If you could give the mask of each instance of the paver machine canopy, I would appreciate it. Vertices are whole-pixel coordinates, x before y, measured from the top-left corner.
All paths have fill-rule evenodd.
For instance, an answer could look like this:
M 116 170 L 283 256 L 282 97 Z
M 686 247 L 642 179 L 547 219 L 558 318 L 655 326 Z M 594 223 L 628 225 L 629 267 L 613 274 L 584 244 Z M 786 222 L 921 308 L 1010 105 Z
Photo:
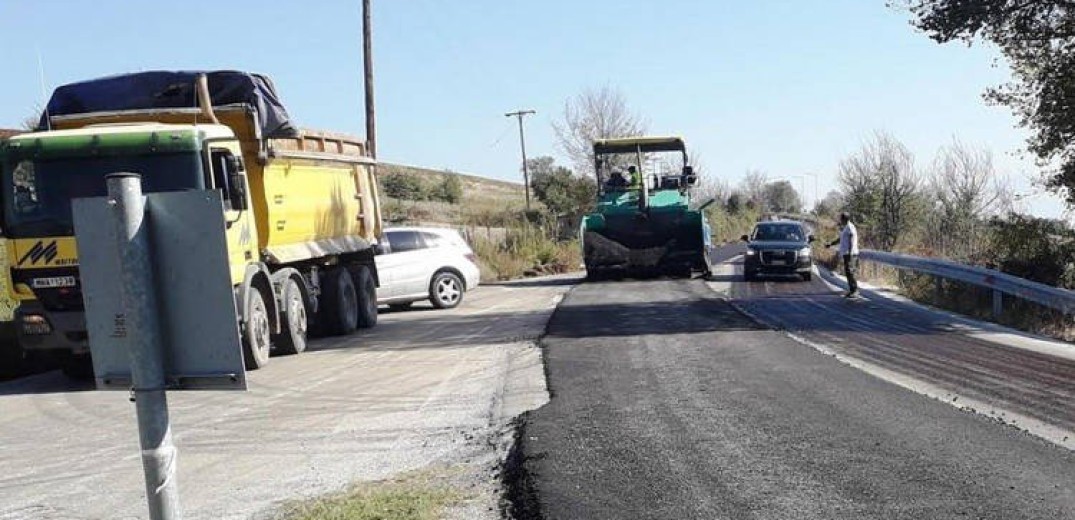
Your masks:
M 700 209 L 691 209 L 691 191 L 698 179 L 690 164 L 684 141 L 678 137 L 630 137 L 596 140 L 593 145 L 598 186 L 598 198 L 595 211 L 584 217 L 581 230 L 584 258 L 588 276 L 593 279 L 616 273 L 629 274 L 649 273 L 688 276 L 695 272 L 708 273 L 709 228 Z

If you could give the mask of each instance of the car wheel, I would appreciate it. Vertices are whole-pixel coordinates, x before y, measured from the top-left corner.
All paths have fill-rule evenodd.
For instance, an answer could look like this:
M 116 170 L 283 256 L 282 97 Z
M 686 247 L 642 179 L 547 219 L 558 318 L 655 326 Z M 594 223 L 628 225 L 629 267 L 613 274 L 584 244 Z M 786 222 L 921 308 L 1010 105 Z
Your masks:
M 283 293 L 283 320 L 281 333 L 276 338 L 275 344 L 282 354 L 297 354 L 303 352 L 307 345 L 308 321 L 307 305 L 299 284 L 294 278 L 289 278 L 284 282 Z
M 243 352 L 247 370 L 255 370 L 264 366 L 269 362 L 271 343 L 271 329 L 268 310 L 262 292 L 255 287 L 250 287 L 247 295 L 243 328 Z
M 430 300 L 435 307 L 439 309 L 446 309 L 453 308 L 459 305 L 463 298 L 464 286 L 462 281 L 458 275 L 447 271 L 437 272 L 433 278 L 430 285 Z

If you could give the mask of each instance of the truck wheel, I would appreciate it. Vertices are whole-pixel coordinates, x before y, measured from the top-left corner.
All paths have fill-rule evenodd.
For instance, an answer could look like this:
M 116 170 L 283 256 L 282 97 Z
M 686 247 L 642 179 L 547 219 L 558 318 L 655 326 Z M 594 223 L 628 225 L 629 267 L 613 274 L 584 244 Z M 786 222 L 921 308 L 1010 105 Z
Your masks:
M 247 370 L 254 370 L 264 367 L 269 361 L 271 345 L 271 329 L 268 310 L 262 292 L 255 287 L 250 287 L 247 291 L 243 332 L 243 354 Z
M 364 265 L 359 265 L 352 268 L 351 272 L 356 290 L 358 299 L 357 304 L 357 328 L 371 328 L 376 325 L 378 316 L 377 309 L 377 304 L 376 285 L 372 274 L 368 266 Z
M 77 380 L 85 380 L 92 379 L 94 376 L 92 360 L 90 354 L 77 354 L 65 353 L 60 360 L 60 366 L 61 370 L 67 377 Z
M 325 333 L 333 335 L 346 335 L 354 332 L 357 327 L 358 301 L 352 277 L 346 269 L 339 267 L 328 270 L 322 280 L 321 304 L 319 314 L 320 325 Z
M 459 305 L 463 298 L 463 284 L 460 278 L 453 273 L 447 271 L 443 271 L 436 274 L 433 278 L 430 285 L 430 301 L 437 309 L 448 309 L 453 308 Z
M 275 344 L 282 354 L 288 355 L 301 353 L 307 348 L 308 317 L 307 306 L 298 282 L 293 278 L 288 278 L 283 285 L 283 319 L 281 332 L 275 339 Z

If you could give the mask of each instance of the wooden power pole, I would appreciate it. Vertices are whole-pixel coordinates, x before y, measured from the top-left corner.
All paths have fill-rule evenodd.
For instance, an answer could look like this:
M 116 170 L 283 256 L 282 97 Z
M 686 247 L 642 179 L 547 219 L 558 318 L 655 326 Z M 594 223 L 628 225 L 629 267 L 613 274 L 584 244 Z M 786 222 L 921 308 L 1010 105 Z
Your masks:
M 363 44 L 364 66 L 365 106 L 366 130 L 366 138 L 370 156 L 375 159 L 377 155 L 374 98 L 374 88 L 372 48 L 372 33 L 370 0 L 362 0 L 363 20 Z
M 521 110 L 505 114 L 506 117 L 517 117 L 518 119 L 523 170 L 524 176 L 524 185 L 526 201 L 526 208 L 528 212 L 531 209 L 530 198 L 530 188 L 525 143 L 525 138 L 523 122 L 523 116 L 535 114 L 535 110 Z

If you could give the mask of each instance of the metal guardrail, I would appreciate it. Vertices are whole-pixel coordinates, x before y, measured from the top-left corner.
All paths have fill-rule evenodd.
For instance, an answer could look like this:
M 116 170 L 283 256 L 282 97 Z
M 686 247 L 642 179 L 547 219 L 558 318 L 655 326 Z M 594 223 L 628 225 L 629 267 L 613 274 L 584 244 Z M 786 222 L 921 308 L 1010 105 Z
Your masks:
M 939 278 L 950 279 L 986 288 L 993 289 L 993 317 L 998 318 L 1003 312 L 1003 295 L 1006 294 L 1070 314 L 1075 314 L 1075 291 L 1058 288 L 1010 275 L 994 270 L 945 260 L 871 250 L 860 250 L 860 260 L 868 261 L 884 264 L 898 268 L 932 275 Z

